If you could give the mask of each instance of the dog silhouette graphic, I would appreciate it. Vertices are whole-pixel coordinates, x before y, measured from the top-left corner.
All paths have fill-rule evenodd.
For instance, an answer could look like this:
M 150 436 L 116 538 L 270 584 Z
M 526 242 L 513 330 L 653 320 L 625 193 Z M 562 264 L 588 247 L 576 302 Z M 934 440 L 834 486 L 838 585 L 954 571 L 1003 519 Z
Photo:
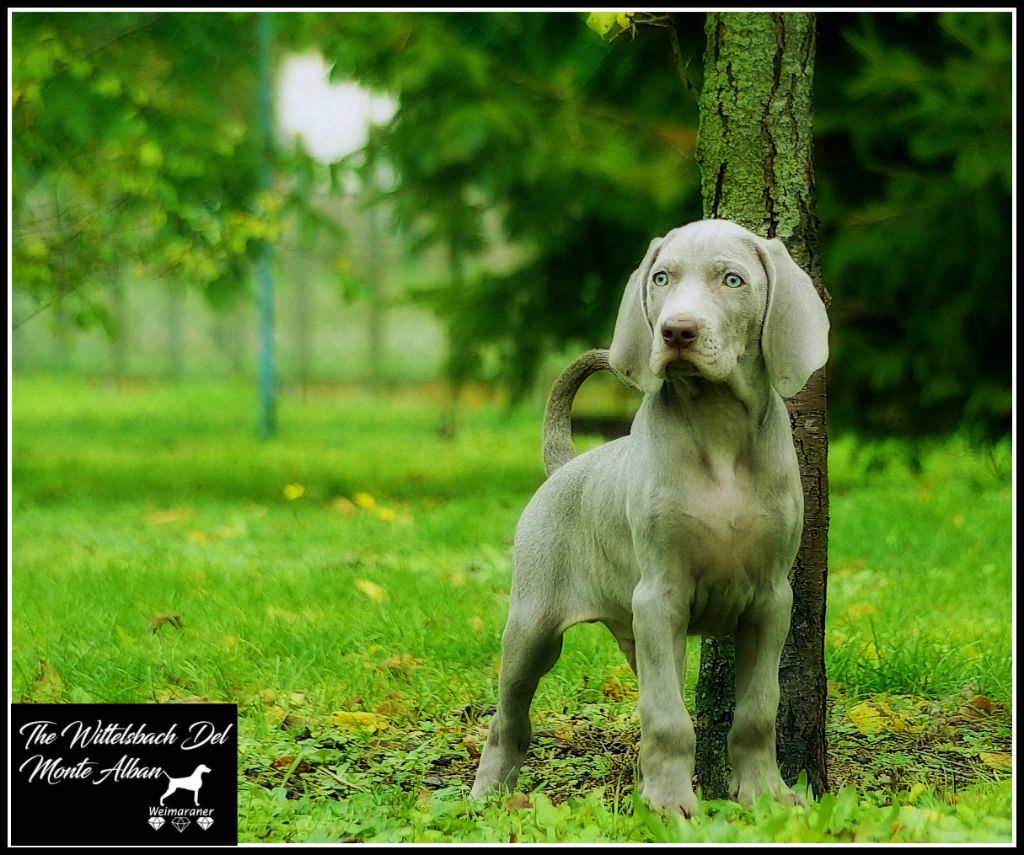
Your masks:
M 166 797 L 179 789 L 192 791 L 195 805 L 199 806 L 198 796 L 198 792 L 202 785 L 202 774 L 213 771 L 207 766 L 201 763 L 190 776 L 178 778 L 171 777 L 168 773 L 164 772 L 169 780 L 168 790 L 160 797 L 160 804 L 163 805 Z

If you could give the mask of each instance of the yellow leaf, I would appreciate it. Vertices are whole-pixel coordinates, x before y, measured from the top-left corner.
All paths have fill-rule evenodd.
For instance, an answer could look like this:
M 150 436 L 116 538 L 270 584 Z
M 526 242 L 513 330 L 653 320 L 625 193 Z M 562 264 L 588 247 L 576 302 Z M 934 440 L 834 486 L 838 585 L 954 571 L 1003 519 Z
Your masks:
M 371 732 L 387 729 L 389 725 L 388 721 L 384 716 L 369 712 L 360 712 L 340 711 L 332 714 L 329 718 L 330 723 L 344 730 L 365 730 Z
M 470 617 L 467 622 L 474 632 L 478 633 L 482 632 L 485 627 L 485 621 L 480 617 L 476 615 Z
M 846 612 L 847 617 L 852 618 L 856 618 L 868 615 L 874 615 L 879 613 L 879 609 L 871 603 L 863 602 L 852 605 Z
M 382 663 L 382 667 L 390 670 L 408 674 L 417 668 L 422 667 L 424 661 L 408 654 L 402 654 L 390 657 Z
M 617 12 L 595 12 L 589 14 L 585 25 L 602 37 L 612 30 L 616 23 Z
M 204 544 L 209 542 L 209 538 L 207 534 L 200 530 L 193 530 L 187 533 L 187 539 L 194 544 Z
M 637 698 L 638 694 L 635 688 L 624 685 L 617 676 L 611 675 L 605 681 L 602 687 L 602 692 L 605 696 L 615 700 L 620 700 L 624 698 Z
M 387 599 L 387 593 L 385 589 L 373 582 L 363 579 L 358 579 L 354 581 L 355 586 L 375 603 L 380 603 Z
M 182 521 L 190 517 L 192 513 L 190 509 L 184 508 L 175 508 L 167 510 L 154 512 L 149 514 L 145 517 L 145 521 L 151 525 L 162 525 Z
M 561 729 L 559 728 L 552 731 L 552 735 L 559 740 L 572 742 L 573 737 L 572 732 L 566 729 Z
M 991 768 L 1002 771 L 1008 771 L 1012 769 L 1012 754 L 1009 752 L 981 752 L 979 756 L 984 763 Z
M 632 23 L 632 19 L 636 13 L 634 12 L 621 12 L 616 15 L 616 22 L 620 28 L 625 29 L 629 28 Z
M 372 509 L 376 506 L 376 502 L 370 494 L 363 492 L 358 492 L 352 497 L 355 504 L 359 507 L 366 510 Z
M 395 520 L 397 515 L 393 510 L 385 508 L 377 508 L 375 512 L 377 517 L 383 521 L 390 522 Z
M 372 644 L 367 647 L 366 651 L 366 655 L 371 656 L 382 651 L 384 649 L 381 645 L 377 644 Z
M 907 797 L 907 803 L 912 804 L 927 790 L 927 786 L 922 782 L 916 782 L 911 788 Z
M 873 641 L 862 645 L 860 649 L 861 653 L 865 660 L 875 665 L 880 665 L 880 660 L 875 643 Z
M 283 490 L 283 494 L 287 501 L 292 501 L 297 500 L 305 495 L 306 491 L 304 486 L 300 484 L 289 484 L 284 486 Z
M 864 701 L 848 711 L 847 716 L 854 725 L 861 733 L 868 734 L 878 733 L 883 731 L 912 733 L 918 729 L 901 714 L 890 709 L 884 701 Z
M 39 658 L 40 670 L 36 677 L 32 689 L 32 696 L 39 699 L 54 700 L 63 695 L 64 689 L 63 681 L 59 674 L 44 658 Z

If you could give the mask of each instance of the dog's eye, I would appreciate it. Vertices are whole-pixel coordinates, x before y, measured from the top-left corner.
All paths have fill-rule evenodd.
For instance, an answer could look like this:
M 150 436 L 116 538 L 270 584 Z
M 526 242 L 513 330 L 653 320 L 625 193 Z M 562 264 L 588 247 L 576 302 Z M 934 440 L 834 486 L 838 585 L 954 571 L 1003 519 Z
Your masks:
M 653 275 L 652 280 L 656 286 L 662 287 L 668 284 L 668 274 L 663 271 L 658 271 Z
M 733 273 L 729 273 L 724 278 L 724 284 L 731 288 L 739 288 L 744 284 L 744 280 L 738 275 Z

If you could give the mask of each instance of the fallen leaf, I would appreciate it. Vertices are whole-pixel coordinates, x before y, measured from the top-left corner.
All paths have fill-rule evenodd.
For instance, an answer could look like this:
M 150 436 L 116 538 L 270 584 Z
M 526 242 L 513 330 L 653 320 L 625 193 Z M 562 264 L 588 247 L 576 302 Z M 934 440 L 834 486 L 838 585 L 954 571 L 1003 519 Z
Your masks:
M 987 717 L 995 714 L 1003 709 L 1003 705 L 993 702 L 984 695 L 977 694 L 972 697 L 959 708 L 959 712 L 963 717 L 976 719 Z
M 395 693 L 391 693 L 394 697 L 388 697 L 372 710 L 379 715 L 392 718 L 404 716 L 408 711 L 406 706 Z
M 357 508 L 355 504 L 346 497 L 335 497 L 331 503 L 331 507 L 336 511 L 346 515 L 351 515 L 357 512 Z
M 515 794 L 508 799 L 505 806 L 509 810 L 527 809 L 533 807 L 528 795 L 524 794 Z
M 638 697 L 637 689 L 623 684 L 621 680 L 615 675 L 611 675 L 605 681 L 602 687 L 602 693 L 607 697 L 613 700 L 621 700 L 624 698 L 630 698 L 634 699 Z
M 387 508 L 377 508 L 375 511 L 376 516 L 383 521 L 390 522 L 394 521 L 397 517 L 396 513 L 392 510 Z
M 312 767 L 305 761 L 300 759 L 296 764 L 296 757 L 290 755 L 286 755 L 276 759 L 270 764 L 273 769 L 289 771 L 290 770 L 297 774 L 301 774 L 311 771 Z M 291 768 L 295 764 L 294 769 Z
M 181 630 L 185 629 L 179 613 L 158 614 L 151 618 L 149 626 L 151 632 L 156 633 L 159 628 L 165 624 L 169 624 L 175 628 Z
M 189 541 L 196 544 L 204 544 L 209 542 L 209 537 L 204 531 L 198 530 L 193 530 L 188 532 L 186 536 Z
M 182 697 L 169 699 L 166 703 L 177 704 L 209 704 L 209 699 L 208 698 L 196 695 L 190 695 Z
M 145 521 L 151 525 L 163 525 L 178 522 L 188 519 L 192 513 L 191 509 L 183 508 L 176 508 L 167 510 L 154 512 L 149 514 L 145 517 Z
M 422 659 L 414 657 L 409 654 L 403 654 L 390 657 L 381 664 L 383 668 L 393 671 L 397 671 L 407 675 L 424 664 Z
M 910 804 L 914 804 L 919 797 L 927 790 L 926 784 L 922 782 L 916 782 L 911 788 L 907 797 L 907 802 Z
M 991 768 L 1002 771 L 1008 771 L 1012 769 L 1012 754 L 1009 752 L 981 752 L 979 755 L 982 761 Z
M 380 603 L 387 599 L 387 593 L 385 589 L 379 585 L 371 581 L 363 579 L 356 579 L 354 582 L 355 586 L 375 603 Z
M 384 716 L 370 712 L 362 712 L 342 711 L 333 713 L 329 718 L 330 723 L 344 730 L 365 730 L 371 732 L 375 732 L 389 728 L 389 722 Z
M 486 625 L 484 620 L 480 617 L 476 615 L 470 617 L 467 622 L 473 631 L 480 634 L 484 629 Z
M 855 706 L 847 712 L 848 718 L 861 733 L 872 734 L 885 731 L 913 733 L 919 729 L 900 713 L 892 710 L 885 701 L 865 701 Z
M 864 602 L 852 605 L 846 612 L 847 618 L 857 618 L 868 615 L 874 615 L 879 613 L 879 609 L 871 603 Z
M 573 736 L 572 732 L 566 729 L 561 729 L 557 728 L 552 731 L 552 736 L 560 740 L 572 742 Z
M 281 725 L 286 729 L 295 729 L 310 728 L 314 723 L 312 719 L 307 716 L 298 715 L 289 713 L 282 720 Z
M 305 487 L 300 484 L 289 484 L 284 486 L 282 493 L 287 501 L 294 501 L 304 496 L 306 492 Z
M 358 492 L 352 497 L 355 504 L 360 508 L 367 510 L 373 509 L 376 505 L 376 502 L 370 494 L 363 492 Z
M 54 700 L 63 695 L 64 689 L 63 681 L 56 669 L 51 666 L 44 658 L 39 658 L 40 670 L 35 679 L 32 689 L 32 697 L 47 700 Z

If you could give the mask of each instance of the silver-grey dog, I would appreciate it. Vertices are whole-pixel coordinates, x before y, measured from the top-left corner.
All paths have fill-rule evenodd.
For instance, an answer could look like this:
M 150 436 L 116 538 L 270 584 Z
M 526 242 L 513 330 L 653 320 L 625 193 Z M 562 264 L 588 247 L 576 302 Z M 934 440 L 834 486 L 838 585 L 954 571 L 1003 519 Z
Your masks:
M 774 744 L 780 655 L 789 628 L 792 598 L 788 577 L 801 539 L 804 499 L 784 396 L 794 396 L 827 360 L 829 325 L 825 309 L 808 276 L 794 263 L 781 240 L 766 240 L 727 220 L 705 220 L 680 227 L 653 241 L 628 283 L 620 307 L 610 351 L 592 351 L 576 360 L 555 384 L 545 421 L 544 457 L 549 476 L 526 507 L 516 531 L 510 612 L 504 633 L 498 709 L 492 721 L 472 792 L 478 799 L 493 787 L 513 788 L 531 738 L 529 708 L 540 678 L 557 662 L 565 630 L 578 623 L 600 621 L 610 629 L 637 676 L 639 687 L 641 793 L 650 804 L 692 815 L 698 804 L 692 788 L 696 734 L 684 702 L 687 635 L 735 636 L 737 703 L 728 742 L 732 797 L 746 805 L 765 788 L 787 803 L 803 801 L 781 781 Z M 645 393 L 629 435 L 573 458 L 568 419 L 573 396 L 587 375 L 606 366 Z

